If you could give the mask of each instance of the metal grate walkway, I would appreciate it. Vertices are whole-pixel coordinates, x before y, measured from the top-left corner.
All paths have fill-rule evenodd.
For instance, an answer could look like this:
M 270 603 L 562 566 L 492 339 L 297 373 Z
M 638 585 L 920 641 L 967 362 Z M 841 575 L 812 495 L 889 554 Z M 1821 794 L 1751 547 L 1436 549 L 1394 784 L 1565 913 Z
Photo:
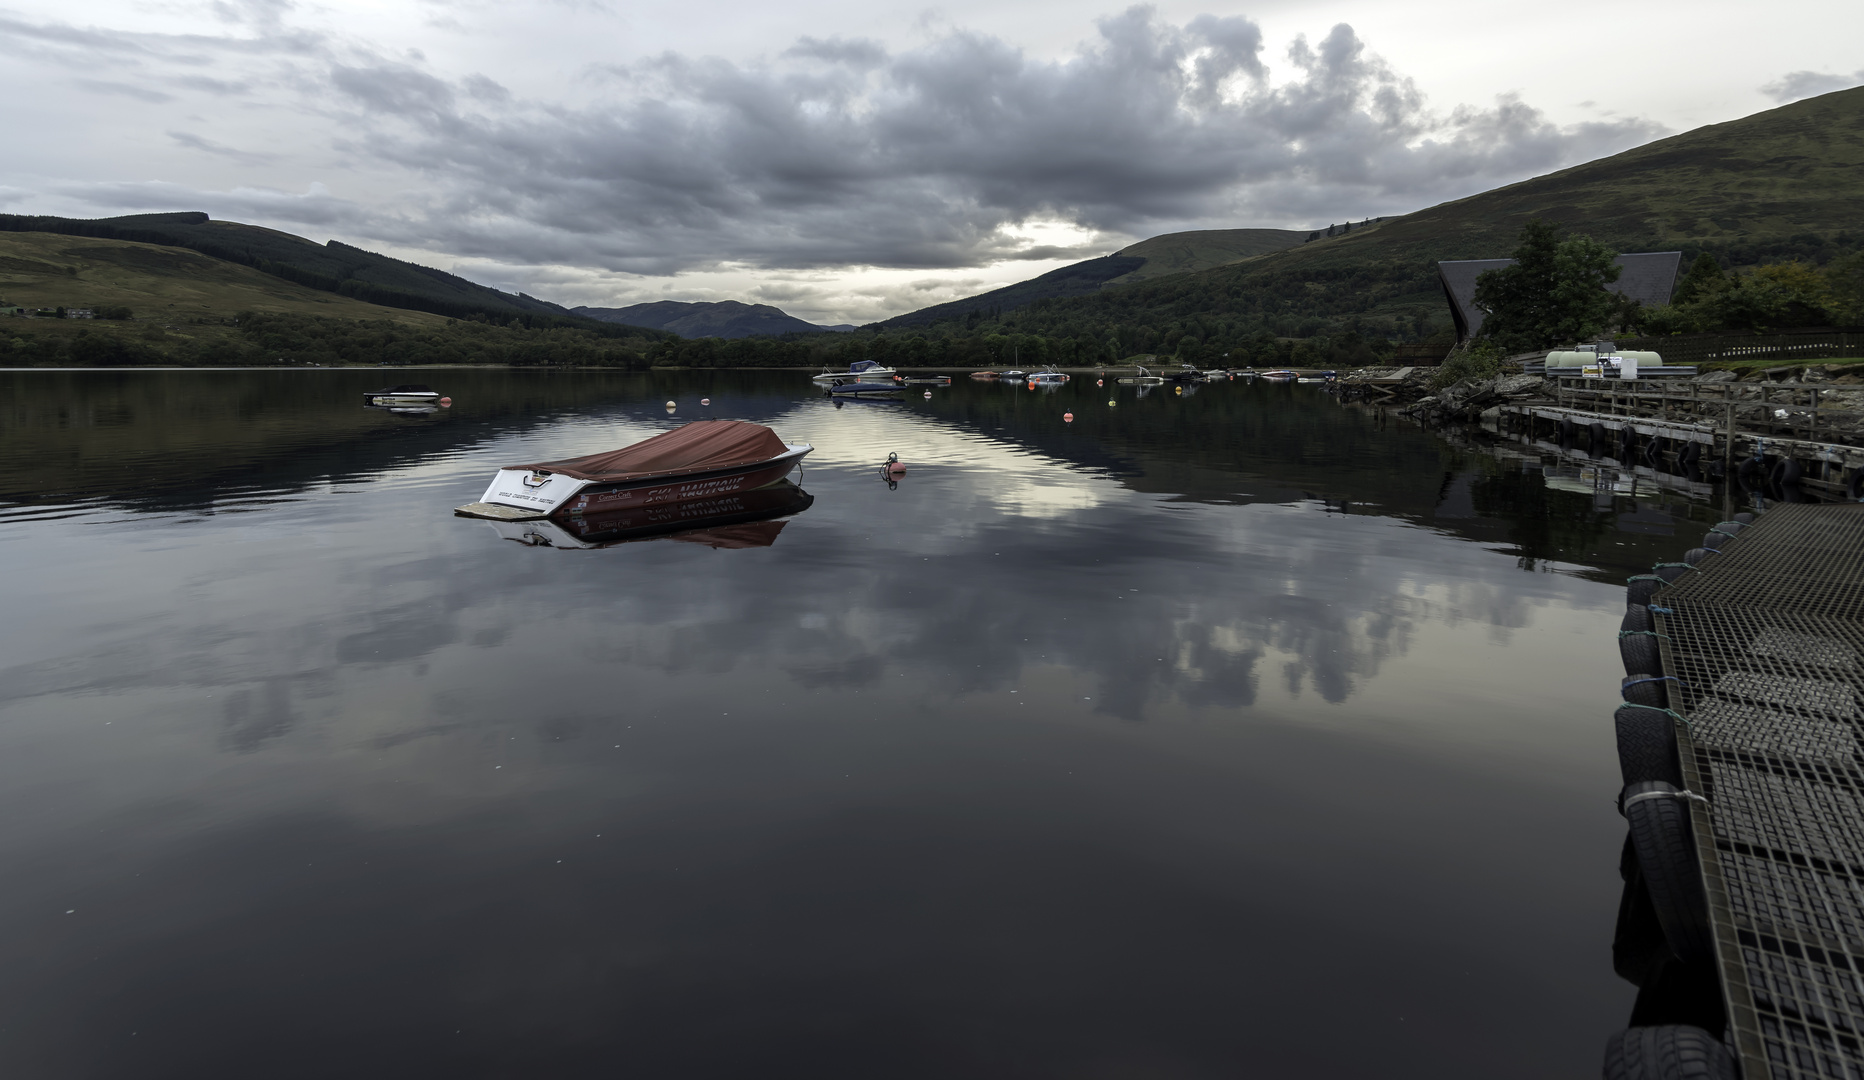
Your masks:
M 1678 736 L 1686 785 L 1710 799 L 1691 806 L 1731 1029 L 1747 1080 L 1864 1079 L 1864 760 L 1859 754 L 1864 718 L 1864 504 L 1786 504 L 1773 508 L 1697 569 L 1662 590 L 1652 602 L 1666 674 L 1676 677 L 1670 700 L 1686 721 Z

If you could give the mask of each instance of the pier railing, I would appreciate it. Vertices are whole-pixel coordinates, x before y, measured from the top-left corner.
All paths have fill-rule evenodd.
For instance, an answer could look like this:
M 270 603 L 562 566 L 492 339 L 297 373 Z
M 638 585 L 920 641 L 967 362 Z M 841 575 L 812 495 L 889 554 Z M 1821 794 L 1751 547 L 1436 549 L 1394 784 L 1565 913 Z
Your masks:
M 1620 350 L 1653 351 L 1663 356 L 1666 365 L 1701 365 L 1715 362 L 1777 359 L 1783 362 L 1799 362 L 1864 356 L 1864 328 L 1853 327 L 1768 333 L 1683 335 L 1616 340 Z

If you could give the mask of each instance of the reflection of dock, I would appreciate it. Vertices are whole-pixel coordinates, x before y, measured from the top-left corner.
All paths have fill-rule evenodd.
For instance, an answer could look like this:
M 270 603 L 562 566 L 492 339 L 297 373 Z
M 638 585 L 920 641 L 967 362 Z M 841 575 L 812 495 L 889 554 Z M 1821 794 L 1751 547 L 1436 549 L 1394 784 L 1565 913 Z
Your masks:
M 1750 460 L 1772 472 L 1789 467 L 1794 480 L 1832 498 L 1847 491 L 1864 467 L 1864 442 L 1856 423 L 1861 413 L 1847 406 L 1834 407 L 1823 400 L 1829 389 L 1817 386 L 1753 384 L 1669 385 L 1656 380 L 1556 379 L 1556 402 L 1507 402 L 1497 407 L 1503 424 L 1535 435 L 1537 423 L 1557 425 L 1564 441 L 1579 431 L 1644 451 L 1646 458 L 1716 466 L 1733 473 L 1738 460 Z
M 1864 505 L 1778 505 L 1747 527 L 1724 522 L 1704 540 L 1723 545 L 1719 553 L 1692 552 L 1694 567 L 1674 564 L 1633 582 L 1633 600 L 1648 596 L 1648 607 L 1633 605 L 1620 638 L 1633 676 L 1616 720 L 1625 787 L 1621 801 L 1632 833 L 1614 957 L 1618 972 L 1641 986 L 1629 1038 L 1674 1039 L 1679 1023 L 1731 1040 L 1746 1080 L 1864 1075 L 1864 765 L 1858 754 L 1864 717 Z

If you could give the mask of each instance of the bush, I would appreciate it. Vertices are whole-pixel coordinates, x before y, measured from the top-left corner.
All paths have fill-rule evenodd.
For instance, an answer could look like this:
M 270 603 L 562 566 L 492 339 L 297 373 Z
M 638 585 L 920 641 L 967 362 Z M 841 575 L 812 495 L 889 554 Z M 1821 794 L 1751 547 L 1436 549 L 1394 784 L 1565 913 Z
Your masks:
M 1433 374 L 1429 384 L 1431 390 L 1439 390 L 1461 381 L 1493 378 L 1501 373 L 1503 352 L 1499 344 L 1489 339 L 1480 339 L 1467 348 L 1446 358 Z

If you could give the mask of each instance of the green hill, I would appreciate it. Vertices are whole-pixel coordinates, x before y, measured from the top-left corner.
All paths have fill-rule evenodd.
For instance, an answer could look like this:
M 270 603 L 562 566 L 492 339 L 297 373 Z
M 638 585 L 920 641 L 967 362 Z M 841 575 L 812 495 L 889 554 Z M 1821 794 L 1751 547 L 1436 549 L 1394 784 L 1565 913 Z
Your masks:
M 519 315 L 501 321 L 480 314 L 460 321 L 431 313 L 384 306 L 300 285 L 260 271 L 184 248 L 55 233 L 0 231 L 0 305 L 40 309 L 89 308 L 107 317 L 91 320 L 36 317 L 0 318 L 0 366 L 103 366 L 149 364 L 466 363 L 631 366 L 641 364 L 647 348 L 670 335 L 650 330 L 551 317 L 551 322 L 576 324 L 527 327 Z
M 1111 255 L 1062 267 L 1029 280 L 970 297 L 918 310 L 871 325 L 880 328 L 923 327 L 946 321 L 996 317 L 1041 300 L 1088 295 L 1098 291 L 1104 283 L 1140 269 L 1145 262 L 1141 257 Z
M 1165 234 L 1142 241 L 1116 252 L 1116 256 L 1146 259 L 1142 266 L 1107 282 L 1106 287 L 1232 264 L 1254 257 L 1292 248 L 1307 242 L 1315 234 L 1305 231 L 1270 229 L 1228 229 L 1191 231 Z
M 964 326 L 945 319 L 918 324 L 949 333 L 1017 333 L 1099 340 L 1115 334 L 1128 351 L 1151 351 L 1188 336 L 1214 348 L 1260 336 L 1305 337 L 1346 333 L 1408 341 L 1444 332 L 1450 323 L 1435 272 L 1436 261 L 1507 256 L 1528 219 L 1546 217 L 1622 251 L 1683 250 L 1687 260 L 1706 250 L 1732 267 L 1797 257 L 1819 263 L 1864 245 L 1864 227 L 1856 208 L 1864 202 L 1864 88 L 1855 88 L 1674 136 L 1620 154 L 1327 238 L 1227 266 L 1095 289 L 1093 294 L 1039 301 L 987 325 Z
M 128 308 L 138 320 L 158 320 L 166 324 L 220 323 L 243 312 L 285 313 L 353 319 L 381 319 L 409 325 L 434 326 L 445 324 L 445 316 L 384 306 L 311 288 L 188 249 L 125 241 L 48 233 L 0 232 L 0 297 L 10 304 L 36 308 Z M 19 330 L 24 324 L 0 324 L 0 328 Z
M 229 262 L 240 264 L 309 288 L 385 306 L 456 317 L 479 314 L 504 319 L 521 316 L 528 324 L 553 317 L 572 318 L 563 307 L 520 294 L 504 293 L 451 274 L 332 241 L 322 245 L 292 234 L 236 222 L 211 220 L 206 213 L 184 212 L 136 215 L 94 220 L 0 214 L 0 232 L 37 232 L 129 241 L 190 249 Z

